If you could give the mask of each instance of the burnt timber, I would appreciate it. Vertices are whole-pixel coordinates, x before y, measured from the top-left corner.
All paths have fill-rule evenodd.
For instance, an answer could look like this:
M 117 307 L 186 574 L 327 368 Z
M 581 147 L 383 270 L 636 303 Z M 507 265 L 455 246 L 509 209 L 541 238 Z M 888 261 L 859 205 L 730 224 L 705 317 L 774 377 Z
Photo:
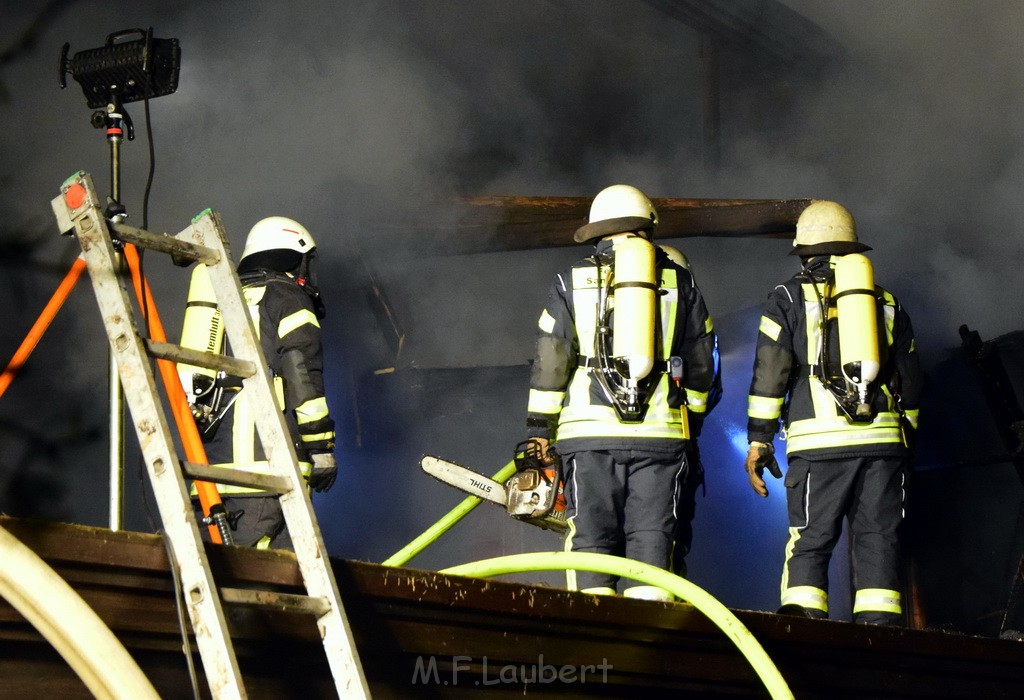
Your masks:
M 396 224 L 384 227 L 384 234 L 405 253 L 424 253 L 444 255 L 496 252 L 577 245 L 572 237 L 576 229 L 587 221 L 592 197 L 495 196 L 466 198 L 445 208 L 456 218 L 420 221 L 408 226 Z M 811 199 L 771 200 L 651 198 L 660 218 L 655 238 L 668 239 L 702 236 L 792 238 L 799 215 Z
M 333 564 L 366 674 L 375 697 L 461 697 L 485 691 L 495 696 L 574 697 L 704 696 L 767 697 L 749 664 L 717 628 L 691 606 L 595 596 L 511 582 L 484 580 L 336 559 Z M 1024 681 L 1024 643 L 908 629 L 862 627 L 840 622 L 807 620 L 757 612 L 735 612 L 770 654 L 798 698 L 861 698 L 1020 697 Z M 114 631 L 164 698 L 192 697 L 174 603 L 174 589 L 162 538 L 154 535 L 0 517 L 0 523 L 56 569 Z M 251 697 L 332 697 L 333 688 L 312 621 L 295 612 L 227 608 L 244 677 Z M 0 600 L 0 697 L 90 697 L 84 686 L 41 636 L 12 608 Z M 297 565 L 290 553 L 212 546 L 209 557 L 221 585 L 269 584 L 287 592 L 299 588 Z M 587 667 L 598 669 L 582 682 L 551 682 L 552 669 Z

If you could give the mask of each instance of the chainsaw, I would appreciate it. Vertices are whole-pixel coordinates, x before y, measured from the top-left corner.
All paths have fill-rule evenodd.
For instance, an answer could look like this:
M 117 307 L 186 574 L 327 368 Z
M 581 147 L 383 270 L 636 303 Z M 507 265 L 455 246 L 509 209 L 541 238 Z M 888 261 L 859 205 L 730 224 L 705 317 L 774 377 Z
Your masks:
M 562 493 L 560 460 L 556 456 L 553 465 L 543 465 L 531 443 L 522 453 L 518 453 L 515 462 L 517 471 L 503 484 L 455 463 L 433 456 L 423 456 L 420 463 L 423 471 L 442 482 L 478 498 L 503 506 L 511 517 L 540 527 L 562 533 L 567 529 L 565 503 Z

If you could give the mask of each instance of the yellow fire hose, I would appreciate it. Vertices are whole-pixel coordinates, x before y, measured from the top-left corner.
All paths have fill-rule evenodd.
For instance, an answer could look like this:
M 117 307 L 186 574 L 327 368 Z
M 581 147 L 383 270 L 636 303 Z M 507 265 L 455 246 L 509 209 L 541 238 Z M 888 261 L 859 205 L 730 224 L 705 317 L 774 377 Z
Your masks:
M 555 551 L 504 556 L 443 569 L 440 573 L 484 578 L 509 574 L 540 571 L 582 570 L 619 576 L 664 589 L 695 607 L 724 632 L 749 662 L 773 698 L 790 700 L 794 697 L 783 677 L 755 637 L 728 609 L 706 591 L 687 580 L 654 566 L 615 556 L 593 553 Z M 382 563 L 387 566 L 402 566 L 459 522 L 483 501 L 478 497 L 469 496 L 410 543 Z M 510 462 L 491 478 L 500 484 L 506 481 L 517 471 L 514 462 Z
M 435 541 L 479 505 L 483 501 L 479 497 L 469 496 L 458 505 L 411 542 L 386 560 L 382 564 L 386 566 L 403 566 L 417 554 Z M 514 462 L 510 462 L 490 478 L 494 481 L 502 484 L 517 472 Z
M 695 607 L 724 632 L 749 662 L 773 699 L 790 699 L 794 697 L 783 677 L 755 637 L 732 612 L 706 591 L 687 580 L 654 566 L 615 556 L 584 552 L 559 552 L 530 553 L 504 556 L 443 569 L 440 573 L 483 578 L 517 573 L 558 570 L 582 570 L 627 578 L 664 589 Z

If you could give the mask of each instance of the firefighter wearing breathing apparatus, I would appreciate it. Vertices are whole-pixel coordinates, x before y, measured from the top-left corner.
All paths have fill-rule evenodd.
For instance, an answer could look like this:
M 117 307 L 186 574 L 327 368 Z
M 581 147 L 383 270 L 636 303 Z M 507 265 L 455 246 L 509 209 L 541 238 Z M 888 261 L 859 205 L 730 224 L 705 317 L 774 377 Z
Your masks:
M 751 486 L 762 498 L 768 494 L 762 472 L 781 478 L 772 443 L 781 421 L 789 466 L 785 478 L 790 532 L 781 587 L 781 612 L 828 618 L 827 567 L 844 517 L 849 521 L 854 592 L 853 621 L 865 624 L 902 624 L 902 609 L 898 570 L 898 528 L 903 516 L 903 486 L 910 434 L 916 429 L 922 380 L 910 319 L 893 294 L 875 284 L 870 260 L 861 253 L 871 249 L 858 241 L 854 219 L 846 209 L 833 201 L 813 201 L 799 217 L 793 251 L 802 261 L 800 272 L 770 293 L 760 323 L 748 409 L 748 453 L 745 466 Z
M 578 243 L 594 242 L 594 253 L 557 276 L 540 319 L 529 394 L 527 433 L 563 457 L 568 529 L 565 550 L 615 554 L 669 570 L 678 503 L 688 470 L 686 447 L 699 433 L 712 383 L 715 340 L 711 319 L 690 274 L 650 241 L 659 219 L 652 203 L 638 188 L 615 184 L 601 191 L 592 202 L 588 222 L 573 236 Z M 616 594 L 617 578 L 601 574 L 569 571 L 568 588 L 604 594 Z M 670 600 L 667 590 L 625 582 L 624 594 L 631 597 Z
M 274 386 L 307 481 L 314 491 L 326 491 L 332 486 L 338 472 L 333 454 L 335 435 L 324 393 L 320 322 L 325 310 L 309 271 L 317 246 L 308 229 L 290 218 L 275 216 L 259 220 L 250 231 L 237 269 L 249 312 L 274 380 Z M 210 465 L 264 473 L 268 466 L 256 433 L 252 408 L 239 380 L 217 375 L 212 371 L 180 364 L 178 370 L 204 440 Z M 218 485 L 231 518 L 237 545 L 291 549 L 291 543 L 277 499 L 252 488 Z M 223 331 L 205 266 L 200 265 L 194 270 L 183 327 L 182 345 L 210 352 L 223 352 Z
M 692 522 L 695 515 L 697 492 L 705 487 L 705 472 L 699 449 L 698 441 L 695 436 L 687 444 L 688 476 L 680 492 L 677 506 L 676 529 L 674 536 L 672 559 L 673 573 L 685 577 L 687 573 L 686 558 L 692 546 L 693 534 Z M 722 398 L 721 360 L 716 336 L 713 352 L 713 378 L 705 409 L 705 417 L 711 413 Z M 669 258 L 688 271 L 696 284 L 695 272 L 687 256 L 676 248 L 665 245 L 659 245 Z

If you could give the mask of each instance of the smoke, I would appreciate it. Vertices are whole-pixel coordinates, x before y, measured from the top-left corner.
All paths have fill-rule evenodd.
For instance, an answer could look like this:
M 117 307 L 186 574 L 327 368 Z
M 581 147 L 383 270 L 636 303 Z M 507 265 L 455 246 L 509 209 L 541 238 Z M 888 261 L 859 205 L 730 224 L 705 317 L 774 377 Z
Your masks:
M 822 188 L 809 191 L 813 196 L 828 195 L 846 203 L 857 218 L 862 239 L 875 247 L 874 259 L 880 281 L 898 293 L 912 312 L 925 354 L 957 344 L 956 325 L 968 322 L 987 338 L 1017 329 L 1022 310 L 1020 296 L 1003 291 L 1017 277 L 1015 261 L 1024 245 L 1020 230 L 1020 191 L 1023 184 L 1021 116 L 1022 80 L 1020 47 L 1012 32 L 1024 17 L 1024 7 L 1014 2 L 987 2 L 970 5 L 956 2 L 820 3 L 794 1 L 787 3 L 817 21 L 847 48 L 849 60 L 844 72 L 804 100 L 805 117 L 796 122 L 789 140 L 799 158 L 786 166 L 786 171 L 798 172 L 804 159 L 825 176 Z
M 438 487 L 422 500 L 412 461 L 419 452 L 455 452 L 480 471 L 497 471 L 521 436 L 525 375 L 537 314 L 553 274 L 584 251 L 566 249 L 439 258 L 402 255 L 393 231 L 456 222 L 455 195 L 591 195 L 612 182 L 634 183 L 654 197 L 827 198 L 844 202 L 857 218 L 861 239 L 873 246 L 877 280 L 899 296 L 915 321 L 921 355 L 932 366 L 959 342 L 955 328 L 966 322 L 987 338 L 1018 329 L 1024 313 L 1016 262 L 1021 258 L 1022 74 L 1018 37 L 1024 6 L 1016 2 L 786 0 L 826 31 L 846 60 L 823 81 L 732 59 L 722 79 L 721 168 L 704 168 L 701 66 L 697 33 L 646 3 L 602 0 L 588 2 L 465 0 L 419 4 L 391 0 L 337 3 L 144 0 L 132 3 L 70 2 L 55 5 L 33 47 L 0 66 L 3 159 L 0 163 L 0 244 L 51 237 L 33 245 L 32 264 L 63 260 L 48 204 L 67 174 L 86 168 L 106 194 L 109 149 L 75 82 L 58 91 L 53 67 L 64 40 L 75 51 L 99 46 L 113 30 L 153 26 L 158 37 L 179 37 L 183 54 L 179 90 L 151 104 L 158 163 L 149 228 L 176 232 L 206 206 L 220 211 L 236 252 L 253 222 L 272 213 L 294 216 L 315 232 L 321 252 L 321 282 L 331 315 L 325 321 L 331 406 L 354 415 L 346 426 L 347 494 L 329 493 L 333 552 L 378 560 L 454 504 L 458 496 Z M 705 455 L 721 475 L 699 516 L 694 558 L 709 572 L 725 535 L 712 535 L 731 506 L 750 509 L 729 437 L 739 430 L 759 307 L 770 289 L 796 270 L 785 240 L 697 239 L 670 242 L 686 251 L 722 335 L 727 394 L 737 400 L 719 409 Z M 82 288 L 71 331 L 45 339 L 38 361 L 59 370 L 60 384 L 37 384 L 52 393 L 67 387 L 92 408 L 104 405 L 106 352 L 94 310 Z M 0 349 L 7 357 L 57 281 L 50 273 L 15 278 L 3 267 L 0 294 L 22 294 L 25 302 L 6 304 L 2 319 L 11 331 Z M 133 104 L 137 140 L 123 146 L 123 187 L 131 223 L 139 225 L 146 160 L 143 105 Z M 186 282 L 166 261 L 149 260 L 148 267 L 171 336 L 180 322 Z M 406 335 L 399 358 L 386 349 L 369 309 L 367 271 L 373 271 Z M 491 382 L 421 381 L 400 373 L 409 367 L 506 367 Z M 368 533 L 352 514 L 374 519 L 366 492 L 388 491 L 397 532 Z M 34 17 L 31 7 L 6 2 L 0 49 L 13 45 Z M 376 402 L 357 390 L 363 372 L 395 365 L 400 369 Z M 774 594 L 774 572 L 761 592 L 723 591 L 727 603 L 766 607 Z M 5 415 L 24 414 L 39 393 L 15 386 L 0 406 Z M 374 444 L 379 424 L 399 414 L 407 427 Z M 749 530 L 780 527 L 778 510 L 761 510 Z M 462 408 L 424 416 L 453 397 L 457 386 Z M 463 533 L 460 553 L 475 548 L 473 536 Z M 776 547 L 766 568 L 779 565 Z

